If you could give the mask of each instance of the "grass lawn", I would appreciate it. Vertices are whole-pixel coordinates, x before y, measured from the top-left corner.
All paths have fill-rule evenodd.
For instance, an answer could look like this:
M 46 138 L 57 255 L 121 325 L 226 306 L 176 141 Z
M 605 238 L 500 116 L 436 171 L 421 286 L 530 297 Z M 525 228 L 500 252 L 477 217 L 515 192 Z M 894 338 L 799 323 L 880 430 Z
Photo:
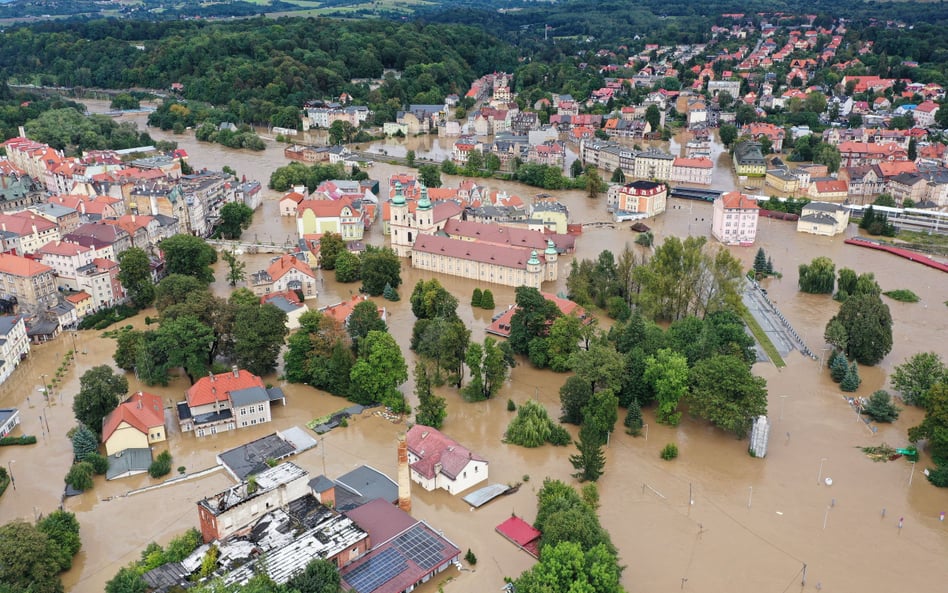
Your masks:
M 785 362 L 765 332 L 750 312 L 745 309 L 742 313 L 742 318 L 750 331 L 770 359 L 778 368 L 787 366 Z

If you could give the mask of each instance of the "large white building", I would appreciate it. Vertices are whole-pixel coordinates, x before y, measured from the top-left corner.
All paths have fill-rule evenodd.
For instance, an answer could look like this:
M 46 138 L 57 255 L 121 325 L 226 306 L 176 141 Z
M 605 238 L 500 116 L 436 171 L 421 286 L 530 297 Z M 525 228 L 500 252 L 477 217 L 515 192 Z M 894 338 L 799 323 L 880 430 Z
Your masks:
M 30 342 L 27 336 L 24 320 L 22 316 L 0 316 L 0 383 L 6 381 L 21 361 L 26 357 L 30 350 Z
M 737 192 L 728 192 L 714 200 L 712 223 L 712 235 L 719 241 L 728 245 L 749 245 L 755 242 L 758 222 L 759 207 L 756 201 L 748 196 Z
M 429 491 L 439 488 L 444 489 L 452 494 L 457 494 L 488 478 L 488 464 L 487 460 L 454 441 L 434 428 L 416 424 L 407 432 L 406 439 L 408 447 L 411 480 Z

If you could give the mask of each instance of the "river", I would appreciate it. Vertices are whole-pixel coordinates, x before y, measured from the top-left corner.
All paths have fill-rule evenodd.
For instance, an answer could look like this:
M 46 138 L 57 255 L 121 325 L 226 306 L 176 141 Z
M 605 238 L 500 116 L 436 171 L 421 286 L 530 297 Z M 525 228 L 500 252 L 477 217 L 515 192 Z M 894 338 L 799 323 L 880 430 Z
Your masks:
M 647 410 L 648 436 L 630 437 L 618 425 L 607 449 L 606 471 L 599 483 L 602 523 L 611 533 L 625 568 L 622 585 L 630 592 L 778 593 L 799 587 L 806 564 L 806 589 L 830 591 L 935 591 L 948 579 L 948 535 L 938 513 L 948 509 L 948 491 L 933 488 L 920 472 L 930 463 L 925 455 L 916 468 L 903 460 L 873 464 L 856 447 L 874 444 L 906 445 L 905 430 L 922 419 L 921 411 L 907 408 L 897 422 L 868 432 L 818 363 L 793 353 L 784 369 L 760 363 L 753 370 L 768 380 L 772 432 L 768 457 L 754 460 L 746 452 L 747 444 L 688 417 L 676 429 L 657 424 Z M 530 478 L 518 492 L 472 512 L 464 502 L 445 493 L 413 489 L 413 515 L 431 523 L 464 550 L 469 548 L 479 557 L 474 572 L 448 570 L 419 591 L 434 593 L 442 581 L 447 593 L 499 590 L 504 576 L 515 577 L 534 562 L 493 531 L 512 512 L 532 522 L 536 512 L 535 493 L 545 476 L 570 481 L 572 447 L 527 449 L 502 444 L 501 436 L 512 415 L 506 409 L 507 400 L 539 399 L 555 418 L 559 413 L 558 390 L 566 376 L 519 365 L 495 400 L 470 405 L 449 388 L 438 390 L 449 402 L 444 432 L 489 459 L 491 482 L 516 482 Z M 770 296 L 815 352 L 819 352 L 823 327 L 839 306 L 827 297 L 797 292 L 797 265 L 822 254 L 859 272 L 873 271 L 883 289 L 908 288 L 920 295 L 921 303 L 907 304 L 888 301 L 895 322 L 893 350 L 878 367 L 861 367 L 860 397 L 887 386 L 886 374 L 911 354 L 932 349 L 946 357 L 946 281 L 942 273 L 893 256 L 844 245 L 842 237 L 826 238 L 796 233 L 792 223 L 763 220 L 757 239 L 784 277 L 765 281 Z M 50 511 L 58 505 L 72 449 L 64 434 L 74 423 L 70 407 L 81 373 L 97 364 L 110 364 L 115 342 L 94 331 L 77 333 L 78 356 L 46 408 L 40 399 L 41 374 L 53 374 L 73 340 L 69 336 L 37 348 L 0 390 L 0 407 L 21 407 L 24 433 L 40 436 L 37 446 L 0 448 L 0 463 L 13 469 L 18 485 L 0 497 L 0 521 Z M 198 479 L 125 499 L 121 494 L 152 482 L 146 475 L 110 482 L 97 478 L 95 489 L 64 503 L 81 521 L 82 550 L 63 579 L 67 592 L 99 592 L 120 566 L 134 560 L 149 541 L 165 542 L 198 522 L 195 501 L 231 484 L 223 472 Z M 345 407 L 345 400 L 270 376 L 264 380 L 282 384 L 288 405 L 274 408 L 273 423 L 199 440 L 169 427 L 173 465 L 189 472 L 212 466 L 219 451 Z M 313 474 L 339 475 L 364 462 L 395 477 L 395 438 L 405 427 L 369 414 L 327 434 L 322 445 L 293 459 Z M 174 139 L 189 152 L 192 166 L 218 168 L 225 164 L 266 184 L 271 170 L 286 163 L 280 146 L 270 142 L 263 153 L 237 151 L 150 129 L 155 139 Z M 709 235 L 711 205 L 672 199 L 667 213 L 649 222 L 659 242 L 667 236 Z M 413 357 L 407 346 L 413 321 L 408 296 L 414 283 L 427 275 L 405 268 L 400 302 L 385 302 L 390 330 L 401 345 L 411 368 Z M 593 258 L 603 249 L 617 250 L 635 237 L 625 224 L 589 230 L 578 239 L 576 257 Z M 293 234 L 293 221 L 277 216 L 277 193 L 270 190 L 248 233 L 280 243 Z M 479 341 L 492 313 L 467 305 L 475 282 L 447 277 L 443 281 L 460 299 L 459 313 Z M 581 192 L 553 192 L 570 207 L 572 221 L 609 221 L 602 200 L 590 200 Z M 340 285 L 326 273 L 317 301 L 320 306 L 348 298 L 358 285 Z M 169 403 L 182 399 L 188 380 L 178 377 L 167 388 L 142 386 L 129 374 L 130 389 L 157 392 Z M 538 190 L 487 179 L 485 185 L 527 197 Z M 513 302 L 513 288 L 491 286 L 499 310 Z M 682 453 L 676 461 L 663 462 L 657 453 L 668 442 L 677 442 Z M 378 163 L 368 171 L 383 184 L 395 168 Z M 271 256 L 245 256 L 248 273 L 260 269 Z M 756 248 L 728 248 L 749 267 Z M 570 262 L 563 261 L 561 279 L 544 290 L 563 291 Z M 39 420 L 44 413 L 54 436 L 41 437 Z M 374 244 L 384 243 L 377 225 L 367 239 Z M 230 288 L 218 281 L 213 289 L 224 295 Z M 832 477 L 831 488 L 818 481 L 818 475 Z M 145 312 L 130 323 L 143 328 Z

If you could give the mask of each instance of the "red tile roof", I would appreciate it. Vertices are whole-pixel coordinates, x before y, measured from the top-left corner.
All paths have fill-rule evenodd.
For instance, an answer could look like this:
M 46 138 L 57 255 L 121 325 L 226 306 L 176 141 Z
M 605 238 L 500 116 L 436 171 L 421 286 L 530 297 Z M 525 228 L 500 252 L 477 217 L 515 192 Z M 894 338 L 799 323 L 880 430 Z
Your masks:
M 531 247 L 524 248 L 471 241 L 431 235 L 421 235 L 416 240 L 412 248 L 413 252 L 444 255 L 472 261 L 499 265 L 505 267 L 525 270 L 527 261 L 531 255 Z
M 315 279 L 316 275 L 308 264 L 290 254 L 285 254 L 276 260 L 268 267 L 267 272 L 272 280 L 276 280 L 283 277 L 285 274 L 294 269 L 302 273 Z
M 52 273 L 52 268 L 37 261 L 11 254 L 0 253 L 0 273 L 23 277 L 30 277 L 45 273 Z
M 412 469 L 428 479 L 433 479 L 436 474 L 435 467 L 437 463 L 441 465 L 440 472 L 451 479 L 455 479 L 470 461 L 480 461 L 487 462 L 484 458 L 462 446 L 436 429 L 422 425 L 416 424 L 409 429 L 406 438 L 409 451 L 420 459 L 411 465 Z
M 65 299 L 71 303 L 77 304 L 87 299 L 92 299 L 91 295 L 84 291 L 79 291 L 79 292 L 67 295 Z
M 740 209 L 744 210 L 749 209 L 760 209 L 757 201 L 744 194 L 737 192 L 729 192 L 722 195 L 723 205 L 725 209 Z
M 106 442 L 123 421 L 146 435 L 150 429 L 157 426 L 164 426 L 164 409 L 162 400 L 160 396 L 139 391 L 128 398 L 107 416 L 103 420 L 102 441 Z
M 56 224 L 42 217 L 29 212 L 18 212 L 16 213 L 6 213 L 0 214 L 0 228 L 6 231 L 12 232 L 21 236 L 34 234 L 33 226 L 37 227 L 35 232 L 40 233 L 57 228 Z
M 819 181 L 815 182 L 816 190 L 819 193 L 844 193 L 848 192 L 848 185 L 846 181 L 840 180 L 833 180 L 829 181 Z
M 48 255 L 75 256 L 92 250 L 90 248 L 79 244 L 66 241 L 66 242 L 57 240 L 48 242 L 36 252 L 39 255 Z
M 576 315 L 586 324 L 591 323 L 594 318 L 587 316 L 586 310 L 571 300 L 561 298 L 549 293 L 541 292 L 542 296 L 547 300 L 556 304 L 560 311 L 565 315 Z M 513 316 L 518 310 L 516 306 L 511 306 L 494 320 L 485 330 L 488 333 L 504 337 L 509 337 L 510 333 L 510 323 Z
M 262 379 L 246 370 L 237 370 L 200 378 L 186 393 L 187 400 L 189 407 L 195 407 L 212 403 L 216 401 L 230 400 L 230 392 L 255 387 L 265 387 Z
M 678 167 L 684 167 L 708 169 L 713 168 L 713 162 L 708 158 L 690 158 L 676 157 L 673 162 L 673 166 Z

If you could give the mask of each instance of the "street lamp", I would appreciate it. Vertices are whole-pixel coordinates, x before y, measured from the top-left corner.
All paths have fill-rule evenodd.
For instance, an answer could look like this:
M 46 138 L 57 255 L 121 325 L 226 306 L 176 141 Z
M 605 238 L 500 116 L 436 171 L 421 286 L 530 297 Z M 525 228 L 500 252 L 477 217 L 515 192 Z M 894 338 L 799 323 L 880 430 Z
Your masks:
M 821 458 L 820 464 L 819 468 L 818 479 L 817 481 L 818 485 L 822 483 L 822 473 L 823 465 L 827 458 Z
M 16 488 L 15 481 L 13 472 L 12 468 L 12 464 L 15 463 L 15 460 L 9 460 L 8 463 L 9 473 L 9 477 L 14 490 L 15 492 Z
M 44 374 L 39 375 L 43 381 L 43 390 L 44 396 L 48 405 L 49 399 L 49 393 L 48 386 L 46 380 L 48 375 L 44 373 Z

